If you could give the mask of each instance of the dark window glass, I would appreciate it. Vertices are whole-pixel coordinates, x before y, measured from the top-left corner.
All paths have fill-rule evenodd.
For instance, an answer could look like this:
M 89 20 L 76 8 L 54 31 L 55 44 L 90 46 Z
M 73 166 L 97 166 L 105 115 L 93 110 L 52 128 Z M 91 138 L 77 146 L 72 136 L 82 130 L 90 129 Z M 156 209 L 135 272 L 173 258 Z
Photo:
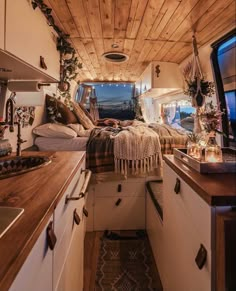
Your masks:
M 80 87 L 77 93 L 77 100 L 81 102 L 85 105 L 88 110 L 90 109 L 90 104 L 91 100 L 96 100 L 96 105 L 95 105 L 98 110 L 99 114 L 99 118 L 113 118 L 123 120 L 129 120 L 134 119 L 135 115 L 134 102 L 133 92 L 134 88 L 132 83 L 83 83 Z M 87 96 L 83 95 L 84 90 L 85 86 L 90 87 Z M 84 100 L 80 99 L 84 97 Z

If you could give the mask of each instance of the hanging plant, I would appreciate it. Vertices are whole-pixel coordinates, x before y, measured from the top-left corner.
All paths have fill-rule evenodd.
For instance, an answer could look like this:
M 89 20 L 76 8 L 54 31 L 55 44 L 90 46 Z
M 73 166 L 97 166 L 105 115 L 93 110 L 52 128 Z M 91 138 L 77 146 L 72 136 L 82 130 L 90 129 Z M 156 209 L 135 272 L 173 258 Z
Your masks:
M 205 98 L 208 97 L 212 97 L 212 96 L 215 92 L 215 87 L 213 82 L 205 80 L 205 79 L 202 73 L 198 52 L 195 36 L 193 36 L 193 57 L 192 61 L 187 64 L 183 70 L 183 74 L 187 86 L 184 92 L 184 94 L 188 95 L 190 97 L 192 104 L 193 107 L 198 108 L 203 106 L 205 102 Z
M 57 40 L 57 49 L 60 53 L 60 81 L 58 87 L 61 95 L 64 99 L 65 104 L 69 104 L 71 99 L 70 88 L 70 81 L 75 80 L 78 74 L 78 70 L 82 68 L 82 63 L 79 62 L 75 54 L 76 52 L 68 40 L 70 36 L 69 34 L 65 34 L 55 23 L 53 16 L 51 15 L 52 9 L 45 4 L 42 0 L 35 0 L 31 1 L 33 9 L 39 8 L 45 16 L 50 27 L 51 25 L 58 35 Z M 70 56 L 68 60 L 68 55 Z

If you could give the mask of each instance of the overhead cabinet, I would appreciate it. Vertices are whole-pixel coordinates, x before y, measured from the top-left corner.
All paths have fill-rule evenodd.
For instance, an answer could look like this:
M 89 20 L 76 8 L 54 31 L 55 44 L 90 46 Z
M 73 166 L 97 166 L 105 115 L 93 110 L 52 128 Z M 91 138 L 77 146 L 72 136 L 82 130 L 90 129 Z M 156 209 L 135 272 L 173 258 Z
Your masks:
M 5 28 L 5 0 L 0 0 L 0 49 L 4 49 L 4 44 Z
M 31 1 L 23 0 L 6 0 L 6 34 L 5 51 L 9 53 L 44 73 L 57 80 L 59 79 L 59 69 L 60 65 L 59 60 L 59 53 L 56 48 L 56 38 L 51 27 L 47 24 L 46 19 L 42 12 L 37 7 L 34 11 L 32 7 Z M 40 63 L 40 58 L 45 62 L 46 66 L 44 69 Z M 0 22 L 1 19 L 2 9 L 0 9 Z M 4 1 L 0 0 L 0 7 Z M 0 38 L 0 47 L 3 41 Z
M 158 97 L 169 93 L 181 91 L 183 87 L 183 78 L 180 70 L 178 64 L 174 63 L 166 62 L 159 62 L 151 62 L 144 71 L 136 83 L 136 95 L 140 95 L 144 97 Z

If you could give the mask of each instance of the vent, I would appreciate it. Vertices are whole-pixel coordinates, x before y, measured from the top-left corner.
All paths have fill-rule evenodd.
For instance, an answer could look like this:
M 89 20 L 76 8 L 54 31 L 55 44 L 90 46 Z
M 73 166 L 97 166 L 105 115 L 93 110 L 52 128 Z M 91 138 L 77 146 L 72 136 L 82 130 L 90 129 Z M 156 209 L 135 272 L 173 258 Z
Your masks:
M 126 54 L 118 52 L 106 52 L 108 53 L 104 53 L 102 56 L 106 61 L 111 62 L 121 63 L 127 61 L 129 58 Z

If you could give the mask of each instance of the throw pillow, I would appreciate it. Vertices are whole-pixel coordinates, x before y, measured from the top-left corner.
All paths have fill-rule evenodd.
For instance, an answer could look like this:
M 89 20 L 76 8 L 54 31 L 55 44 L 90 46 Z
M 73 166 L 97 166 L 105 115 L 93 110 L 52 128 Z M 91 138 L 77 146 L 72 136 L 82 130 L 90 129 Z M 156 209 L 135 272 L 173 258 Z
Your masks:
M 33 133 L 37 135 L 45 137 L 58 138 L 67 138 L 65 139 L 75 138 L 77 135 L 77 133 L 72 129 L 62 124 L 54 123 L 48 123 L 39 126 L 33 129 Z
M 73 111 L 79 121 L 79 123 L 81 123 L 84 127 L 86 129 L 93 129 L 95 126 L 92 122 L 87 116 L 83 110 L 82 110 L 80 105 L 77 103 L 72 103 L 73 109 Z
M 54 122 L 56 121 L 64 124 L 77 123 L 78 123 L 78 121 L 75 115 L 65 104 L 54 97 L 47 95 L 46 96 L 46 105 L 48 116 L 50 122 Z

